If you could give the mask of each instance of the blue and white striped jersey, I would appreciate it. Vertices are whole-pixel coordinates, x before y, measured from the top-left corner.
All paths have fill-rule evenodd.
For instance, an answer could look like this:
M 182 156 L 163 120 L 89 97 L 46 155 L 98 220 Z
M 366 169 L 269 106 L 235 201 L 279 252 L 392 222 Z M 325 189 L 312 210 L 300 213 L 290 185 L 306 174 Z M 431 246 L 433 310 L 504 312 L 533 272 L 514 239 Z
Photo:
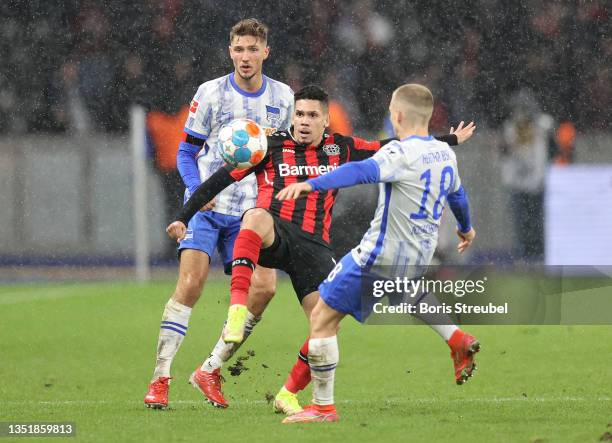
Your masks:
M 191 103 L 190 110 L 185 126 L 185 132 L 193 136 L 206 140 L 205 147 L 198 153 L 197 162 L 201 180 L 204 181 L 224 164 L 218 149 L 218 134 L 222 126 L 237 118 L 247 118 L 255 121 L 263 127 L 268 135 L 279 130 L 286 130 L 290 128 L 293 111 L 293 92 L 288 85 L 264 76 L 262 86 L 259 91 L 251 93 L 244 91 L 235 83 L 234 72 L 225 76 L 203 83 L 198 89 Z M 217 196 L 214 211 L 225 215 L 240 216 L 246 210 L 254 206 L 256 199 L 256 181 L 253 175 L 228 187 Z
M 376 268 L 384 273 L 390 273 L 396 276 L 409 274 L 408 266 L 425 266 L 429 264 L 436 248 L 441 217 L 448 195 L 460 189 L 461 183 L 457 168 L 456 154 L 447 143 L 439 141 L 432 137 L 412 136 L 400 141 L 392 141 L 381 148 L 372 158 L 377 164 L 380 170 L 378 207 L 369 229 L 357 247 L 351 251 L 354 259 L 361 267 Z

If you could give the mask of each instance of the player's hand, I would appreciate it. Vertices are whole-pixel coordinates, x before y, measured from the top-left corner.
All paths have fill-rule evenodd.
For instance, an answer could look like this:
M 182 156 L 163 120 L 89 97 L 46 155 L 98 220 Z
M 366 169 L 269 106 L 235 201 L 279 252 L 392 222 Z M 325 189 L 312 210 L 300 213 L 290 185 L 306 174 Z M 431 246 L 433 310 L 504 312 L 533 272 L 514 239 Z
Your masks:
M 186 227 L 184 223 L 180 221 L 175 221 L 166 227 L 166 232 L 171 239 L 175 239 L 178 243 L 185 238 L 186 232 Z
M 204 212 L 210 210 L 211 210 L 215 207 L 216 201 L 216 199 L 213 199 L 204 205 L 200 210 L 200 212 Z
M 467 233 L 463 233 L 458 230 L 456 232 L 460 239 L 460 243 L 457 247 L 457 249 L 459 253 L 463 253 L 470 246 L 474 239 L 476 235 L 476 231 L 472 228 Z
M 458 145 L 466 141 L 471 138 L 476 128 L 474 122 L 470 122 L 467 126 L 464 126 L 464 121 L 461 121 L 457 128 L 451 127 L 449 133 L 457 136 Z
M 281 201 L 286 200 L 293 200 L 312 192 L 312 186 L 306 182 L 300 183 L 295 183 L 288 186 L 283 189 L 277 194 L 275 198 Z

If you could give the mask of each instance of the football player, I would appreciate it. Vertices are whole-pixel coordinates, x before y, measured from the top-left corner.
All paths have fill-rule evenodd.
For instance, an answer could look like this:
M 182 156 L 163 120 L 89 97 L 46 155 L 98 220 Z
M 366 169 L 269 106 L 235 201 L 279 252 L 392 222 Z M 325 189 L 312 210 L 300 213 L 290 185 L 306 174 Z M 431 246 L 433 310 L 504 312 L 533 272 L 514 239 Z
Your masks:
M 430 136 L 427 128 L 433 111 L 433 96 L 425 86 L 407 83 L 394 91 L 390 105 L 391 119 L 398 139 L 385 145 L 369 159 L 360 162 L 350 163 L 319 177 L 290 185 L 275 196 L 284 204 L 291 202 L 297 205 L 300 200 L 294 199 L 302 195 L 308 198 L 315 193 L 326 193 L 336 189 L 364 183 L 379 183 L 379 203 L 371 226 L 359 244 L 341 260 L 319 287 L 320 296 L 312 312 L 308 356 L 313 386 L 313 405 L 284 419 L 283 423 L 334 422 L 339 420 L 334 403 L 333 389 L 335 369 L 339 360 L 337 333 L 340 322 L 346 314 L 350 314 L 359 321 L 364 321 L 362 282 L 401 260 L 422 267 L 429 265 L 435 251 L 442 212 L 447 200 L 458 222 L 459 253 L 464 252 L 474 240 L 475 232 L 471 224 L 468 200 L 458 173 L 456 155 L 449 145 Z M 469 379 L 475 369 L 474 354 L 480 350 L 480 342 L 450 322 L 442 325 L 431 325 L 448 343 L 454 363 L 456 381 L 460 385 Z M 429 304 L 438 302 L 425 292 L 422 297 L 429 297 Z
M 231 28 L 229 43 L 229 54 L 234 66 L 232 73 L 204 83 L 199 87 L 192 101 L 184 130 L 184 139 L 178 152 L 177 165 L 186 188 L 186 199 L 224 163 L 217 148 L 218 135 L 222 126 L 237 118 L 248 118 L 257 122 L 270 133 L 289 128 L 293 110 L 293 91 L 286 85 L 263 75 L 262 65 L 269 55 L 267 40 L 268 28 L 256 19 L 244 19 Z M 244 211 L 254 206 L 256 195 L 255 179 L 251 176 L 228 187 L 217 195 L 215 201 L 199 208 L 187 227 L 185 235 L 179 245 L 180 266 L 177 285 L 163 312 L 153 379 L 144 400 L 147 407 L 162 408 L 167 407 L 171 364 L 186 334 L 192 309 L 200 297 L 209 271 L 210 260 L 216 248 L 219 252 L 226 272 L 230 274 L 233 249 Z M 213 405 L 227 408 L 227 404 L 220 392 L 220 368 L 236 351 L 240 344 L 223 342 L 220 338 L 211 354 L 191 375 L 190 383 L 204 394 Z M 255 272 L 250 290 L 250 302 L 246 316 L 246 335 L 252 330 L 265 306 L 274 294 L 276 281 L 275 270 L 260 265 Z

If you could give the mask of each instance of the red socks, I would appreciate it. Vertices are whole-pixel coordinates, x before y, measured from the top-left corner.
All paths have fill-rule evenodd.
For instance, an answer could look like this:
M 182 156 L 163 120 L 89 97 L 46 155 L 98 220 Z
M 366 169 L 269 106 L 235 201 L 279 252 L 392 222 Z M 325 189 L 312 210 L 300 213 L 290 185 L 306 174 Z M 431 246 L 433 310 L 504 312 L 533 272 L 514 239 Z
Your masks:
M 246 305 L 252 276 L 259 257 L 262 240 L 260 236 L 254 231 L 247 229 L 242 229 L 239 233 L 235 241 L 233 253 L 232 271 L 230 297 L 230 305 L 239 304 Z
M 308 337 L 302 346 L 299 352 L 297 361 L 293 367 L 285 384 L 285 388 L 294 394 L 302 390 L 310 383 L 311 377 L 310 369 L 307 358 L 308 354 L 308 345 L 309 339 Z

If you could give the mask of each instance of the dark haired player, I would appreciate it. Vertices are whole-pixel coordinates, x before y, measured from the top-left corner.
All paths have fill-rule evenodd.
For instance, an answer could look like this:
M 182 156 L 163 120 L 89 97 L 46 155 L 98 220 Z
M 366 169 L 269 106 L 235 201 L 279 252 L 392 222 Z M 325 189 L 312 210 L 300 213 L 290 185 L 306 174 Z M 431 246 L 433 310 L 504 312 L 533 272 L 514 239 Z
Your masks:
M 198 210 L 228 186 L 252 173 L 256 174 L 258 189 L 256 206 L 243 214 L 241 229 L 235 242 L 232 269 L 230 308 L 223 338 L 227 342 L 237 343 L 243 341 L 247 311 L 247 300 L 252 275 L 257 265 L 284 270 L 290 277 L 294 290 L 308 318 L 319 297 L 317 287 L 335 266 L 334 256 L 329 246 L 329 233 L 333 205 L 338 191 L 312 192 L 306 199 L 280 202 L 274 196 L 288 184 L 302 182 L 334 170 L 344 163 L 363 160 L 372 156 L 385 144 L 392 140 L 370 141 L 338 134 L 329 135 L 324 132 L 329 123 L 327 92 L 316 86 L 307 86 L 294 94 L 293 126 L 290 132 L 277 132 L 268 138 L 268 153 L 261 163 L 247 170 L 232 170 L 228 167 L 221 168 L 202 184 L 185 205 L 177 220 L 167 227 L 169 237 L 180 240 L 185 236 L 187 223 Z M 291 414 L 301 410 L 296 394 L 310 382 L 310 372 L 306 357 L 308 351 L 307 341 L 299 352 L 303 358 L 296 363 L 286 383 L 277 396 L 275 406 L 276 411 Z M 455 133 L 442 138 L 454 146 L 469 138 L 475 127 L 471 124 L 464 128 L 460 126 Z

